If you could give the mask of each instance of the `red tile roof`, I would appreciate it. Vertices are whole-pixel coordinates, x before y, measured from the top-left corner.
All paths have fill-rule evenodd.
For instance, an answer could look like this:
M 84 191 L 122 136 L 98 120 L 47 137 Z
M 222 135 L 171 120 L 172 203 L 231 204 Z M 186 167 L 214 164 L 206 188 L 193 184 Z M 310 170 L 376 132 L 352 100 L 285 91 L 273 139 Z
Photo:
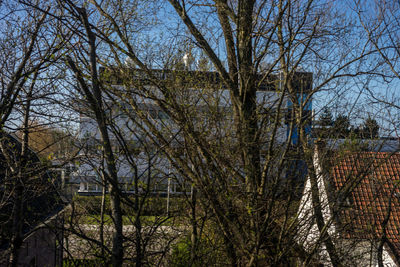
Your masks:
M 397 259 L 399 259 L 400 253 L 400 153 L 372 152 L 359 152 L 357 153 L 350 153 L 343 155 L 338 155 L 331 160 L 330 172 L 332 180 L 330 181 L 336 194 L 336 200 L 341 198 L 341 203 L 337 203 L 337 207 L 340 215 L 339 221 L 343 231 L 347 237 L 354 238 L 358 238 L 379 239 L 386 235 L 387 243 L 391 248 Z

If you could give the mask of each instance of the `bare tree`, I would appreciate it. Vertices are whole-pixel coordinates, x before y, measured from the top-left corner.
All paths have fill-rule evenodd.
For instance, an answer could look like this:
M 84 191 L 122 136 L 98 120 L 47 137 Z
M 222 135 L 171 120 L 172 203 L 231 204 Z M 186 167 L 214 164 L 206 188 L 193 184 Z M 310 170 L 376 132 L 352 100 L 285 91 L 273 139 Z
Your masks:
M 298 222 L 296 210 L 306 174 L 310 177 L 312 192 L 312 207 L 319 231 L 318 246 L 325 246 L 333 266 L 343 266 L 339 250 L 327 229 L 333 221 L 324 220 L 317 173 L 314 167 L 314 148 L 310 138 L 312 98 L 321 93 L 341 94 L 355 83 L 352 78 L 376 73 L 381 64 L 365 64 L 372 56 L 380 53 L 377 47 L 370 48 L 370 43 L 339 4 L 333 1 L 228 1 L 224 0 L 204 1 L 169 0 L 161 3 L 169 6 L 157 12 L 158 2 L 124 1 L 90 1 L 86 6 L 70 0 L 59 5 L 64 9 L 60 14 L 68 14 L 68 21 L 52 12 L 65 26 L 63 33 L 71 34 L 69 55 L 66 60 L 78 84 L 78 91 L 95 119 L 99 131 L 106 164 L 103 185 L 110 184 L 111 210 L 115 229 L 112 250 L 112 264 L 120 267 L 124 259 L 121 203 L 126 201 L 119 186 L 120 177 L 115 163 L 118 157 L 111 140 L 116 136 L 133 171 L 136 198 L 132 204 L 137 211 L 144 202 L 139 199 L 138 158 L 127 145 L 131 139 L 144 141 L 140 145 L 145 151 L 150 143 L 160 155 L 160 160 L 167 160 L 178 181 L 193 185 L 194 191 L 192 204 L 199 203 L 204 214 L 212 214 L 207 230 L 213 235 L 216 254 L 225 256 L 232 266 L 244 265 L 253 266 L 266 262 L 270 265 L 288 265 L 299 261 L 306 264 L 316 261 L 316 250 L 305 250 L 296 240 Z M 136 265 L 140 266 L 144 258 L 141 233 L 143 229 L 139 212 L 135 219 Z M 196 255 L 196 243 L 202 236 L 197 229 L 198 208 L 192 210 L 192 264 Z M 113 108 L 119 106 L 126 119 L 123 132 L 110 118 Z M 166 12 L 173 20 L 164 19 Z M 210 65 L 200 63 L 204 58 Z M 102 73 L 97 67 L 103 65 Z M 165 32 L 179 32 L 165 35 Z
M 60 44 L 57 40 L 46 35 L 48 19 L 46 15 L 30 8 L 25 8 L 15 2 L 2 3 L 1 18 L 0 22 L 2 26 L 1 41 L 1 71 L 0 130 L 2 134 L 0 147 L 2 156 L 2 184 L 1 189 L 2 211 L 10 211 L 10 219 L 1 220 L 2 227 L 2 242 L 9 242 L 10 247 L 9 266 L 17 266 L 19 251 L 22 244 L 25 229 L 30 218 L 26 218 L 26 207 L 31 198 L 38 197 L 46 194 L 43 188 L 47 184 L 40 181 L 47 169 L 36 160 L 36 156 L 29 148 L 29 135 L 30 127 L 29 122 L 32 118 L 35 102 L 44 95 L 50 93 L 37 93 L 44 88 L 39 80 L 43 73 L 59 55 Z M 22 136 L 20 146 L 17 140 L 9 134 L 18 124 L 22 124 L 21 128 Z
M 113 236 L 112 257 L 112 262 L 113 266 L 121 266 L 123 261 L 124 254 L 123 247 L 122 217 L 121 204 L 118 183 L 118 176 L 115 164 L 115 157 L 111 145 L 107 124 L 101 89 L 99 82 L 96 54 L 96 37 L 93 32 L 89 23 L 88 16 L 85 9 L 70 4 L 69 8 L 71 8 L 81 22 L 86 32 L 85 33 L 89 47 L 89 63 L 91 79 L 91 86 L 84 80 L 82 71 L 78 67 L 71 57 L 67 58 L 68 63 L 75 75 L 79 83 L 79 87 L 82 91 L 82 95 L 88 99 L 91 109 L 94 113 L 100 131 L 103 148 L 104 148 L 105 158 L 107 165 L 107 180 L 110 184 L 111 208 L 112 215 L 115 228 L 115 232 Z
M 138 158 L 135 151 L 135 145 L 131 139 L 127 139 L 126 132 L 121 130 L 121 126 L 115 118 L 122 115 L 124 107 L 112 101 L 112 97 L 105 89 L 108 83 L 99 72 L 98 63 L 107 60 L 104 56 L 104 52 L 98 48 L 104 41 L 98 36 L 97 27 L 102 27 L 102 19 L 98 20 L 98 26 L 95 22 L 92 9 L 81 6 L 73 1 L 60 3 L 63 14 L 69 14 L 69 19 L 64 21 L 60 14 L 56 12 L 50 15 L 58 18 L 60 22 L 66 24 L 65 40 L 69 40 L 70 47 L 66 62 L 78 84 L 76 91 L 81 99 L 79 109 L 94 120 L 94 132 L 98 132 L 100 142 L 93 145 L 101 147 L 101 156 L 91 161 L 91 165 L 101 178 L 99 185 L 103 188 L 102 196 L 100 231 L 100 240 L 90 235 L 78 226 L 74 225 L 75 220 L 72 215 L 67 230 L 73 234 L 90 242 L 91 246 L 101 249 L 101 254 L 94 252 L 96 256 L 103 259 L 106 263 L 110 262 L 107 254 L 111 254 L 111 262 L 113 266 L 121 266 L 126 259 L 134 260 L 137 266 L 147 263 L 152 254 L 147 250 L 152 250 L 154 259 L 161 255 L 161 259 L 165 253 L 162 243 L 165 238 L 161 237 L 166 233 L 156 229 L 166 220 L 159 216 L 151 224 L 144 227 L 141 220 L 153 186 L 153 168 L 150 164 L 154 157 L 150 142 L 143 145 L 141 150 L 149 163 L 149 166 L 143 174 L 138 169 Z M 105 239 L 104 225 L 105 203 L 105 195 L 107 190 L 110 197 L 110 207 L 113 230 L 111 250 Z M 133 213 L 130 226 L 134 227 L 133 236 L 128 232 L 123 233 L 122 205 L 126 206 L 125 211 L 129 210 L 129 214 Z M 132 173 L 122 175 L 118 166 L 126 165 Z M 130 183 L 130 188 L 121 185 L 125 176 L 132 176 Z M 155 236 L 159 236 L 160 245 L 156 248 L 152 248 L 151 243 Z M 124 193 L 128 190 L 136 192 L 133 200 Z M 166 240 L 166 247 L 172 241 Z M 68 39 L 71 34 L 74 38 Z M 76 210 L 72 210 L 73 215 Z
M 293 243 L 295 224 L 290 222 L 289 211 L 295 201 L 295 194 L 289 194 L 284 211 L 280 214 L 276 209 L 281 201 L 278 197 L 285 168 L 297 159 L 306 163 L 308 175 L 315 176 L 307 126 L 310 118 L 307 109 L 313 95 L 338 78 L 363 74 L 370 70 L 361 69 L 360 62 L 369 53 L 361 53 L 366 44 L 352 41 L 349 46 L 343 46 L 334 53 L 330 53 L 334 42 L 348 37 L 353 25 L 349 23 L 333 19 L 338 11 L 328 3 L 319 5 L 315 2 L 295 3 L 291 1 L 240 1 L 236 2 L 220 1 L 206 1 L 200 6 L 189 1 L 169 1 L 189 32 L 188 36 L 209 59 L 212 63 L 221 85 L 217 82 L 214 86 L 227 88 L 232 114 L 224 112 L 221 116 L 234 123 L 231 132 L 217 131 L 221 124 L 207 125 L 211 131 L 204 131 L 195 114 L 199 110 L 205 113 L 221 104 L 216 101 L 212 103 L 205 101 L 205 107 L 195 104 L 203 97 L 194 92 L 192 98 L 182 98 L 189 88 L 213 88 L 212 77 L 206 84 L 202 84 L 196 74 L 187 75 L 185 82 L 176 88 L 177 82 L 185 73 L 152 70 L 132 44 L 133 34 L 125 29 L 110 11 L 99 4 L 94 4 L 101 15 L 113 25 L 116 35 L 107 36 L 99 32 L 105 42 L 130 58 L 140 70 L 136 76 L 145 75 L 148 84 L 138 84 L 129 69 L 121 79 L 128 88 L 140 88 L 137 94 L 141 97 L 152 99 L 171 119 L 175 128 L 182 132 L 186 157 L 167 144 L 170 140 L 165 132 L 160 132 L 155 124 L 141 117 L 149 131 L 149 135 L 163 145 L 170 161 L 189 181 L 193 182 L 211 208 L 226 248 L 225 252 L 233 265 L 256 265 L 262 255 L 271 255 L 268 261 L 272 264 L 283 262 L 300 251 L 300 248 L 290 249 L 286 246 Z M 275 79 L 279 81 L 280 94 L 273 107 L 265 113 L 265 117 L 259 116 L 261 108 L 257 102 L 257 89 Z M 313 196 L 318 225 L 334 265 L 341 265 L 333 242 L 326 231 L 320 208 L 319 194 L 316 188 Z M 218 56 L 216 52 L 220 44 L 207 39 L 213 33 L 202 27 L 202 11 L 214 19 L 213 30 L 222 36 L 224 56 Z M 289 114 L 289 136 L 283 144 L 276 142 L 285 108 Z M 314 81 L 299 71 L 300 67 L 307 67 L 311 59 L 318 62 Z M 119 95 L 128 100 L 134 110 L 140 114 L 136 96 L 123 90 Z M 288 191 L 293 193 L 299 184 L 291 181 Z M 302 176 L 299 167 L 291 178 Z M 285 217 L 284 224 L 276 223 L 279 216 Z M 265 60 L 270 60 L 271 64 L 264 67 Z M 264 121 L 274 122 L 268 128 Z M 214 110 L 207 116 L 218 114 Z M 282 252 L 275 255 L 275 248 Z M 336 31 L 328 30 L 332 25 Z M 271 53 L 275 53 L 275 57 L 269 58 Z M 111 76 L 122 71 L 116 70 Z M 167 77 L 162 81 L 158 76 Z M 289 99 L 291 106 L 285 105 Z M 355 51 L 351 55 L 347 51 Z

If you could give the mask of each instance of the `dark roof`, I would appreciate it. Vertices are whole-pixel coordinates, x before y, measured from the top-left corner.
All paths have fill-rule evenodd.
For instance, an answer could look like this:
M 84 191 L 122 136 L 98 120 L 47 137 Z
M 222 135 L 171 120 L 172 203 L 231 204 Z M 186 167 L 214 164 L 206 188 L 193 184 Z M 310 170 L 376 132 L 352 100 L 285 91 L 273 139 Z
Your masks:
M 387 240 L 386 244 L 391 248 L 392 254 L 398 263 L 400 254 L 400 153 L 376 152 L 359 152 L 340 155 L 331 161 L 332 164 L 330 169 L 331 179 L 330 181 L 337 194 L 335 199 L 341 199 L 341 203 L 339 203 L 339 220 L 342 232 L 347 238 L 380 239 L 385 236 Z
M 193 88 L 206 88 L 215 87 L 221 89 L 225 88 L 219 73 L 214 71 L 202 71 L 182 70 L 160 69 L 151 69 L 151 73 L 156 80 L 160 81 L 164 81 L 187 86 Z M 112 84 L 121 84 L 129 79 L 129 82 L 136 83 L 150 84 L 152 79 L 149 76 L 144 70 L 132 68 L 102 67 L 100 69 L 101 76 L 106 80 Z M 308 92 L 312 90 L 312 85 L 313 75 L 309 72 L 295 72 L 293 79 L 293 87 L 304 93 Z M 259 84 L 257 91 L 272 91 L 279 90 L 279 74 L 271 74 L 266 77 L 258 73 L 257 78 L 260 82 L 263 78 L 263 82 Z
M 27 176 L 25 177 L 22 197 L 23 201 L 23 224 L 22 235 L 27 234 L 40 224 L 61 210 L 65 206 L 53 183 L 53 178 L 50 173 L 40 160 L 38 156 L 32 150 L 28 150 Z M 2 202 L 0 204 L 0 249 L 4 249 L 8 247 L 10 234 L 12 223 L 12 211 L 14 196 L 9 192 L 13 189 L 13 184 L 12 180 L 17 178 L 9 176 L 10 165 L 0 150 L 0 198 Z M 7 150 L 8 155 L 12 158 L 14 163 L 20 161 L 21 144 L 17 139 L 10 135 L 5 133 L 0 133 L 0 142 L 2 142 Z

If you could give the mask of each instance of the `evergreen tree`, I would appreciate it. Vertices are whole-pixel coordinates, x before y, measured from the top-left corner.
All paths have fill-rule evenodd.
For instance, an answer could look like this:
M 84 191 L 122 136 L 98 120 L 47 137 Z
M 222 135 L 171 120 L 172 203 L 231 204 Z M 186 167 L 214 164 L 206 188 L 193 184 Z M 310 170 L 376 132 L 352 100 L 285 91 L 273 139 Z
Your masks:
M 379 125 L 376 120 L 370 117 L 369 117 L 365 119 L 365 120 L 361 130 L 361 136 L 364 138 L 377 138 L 379 135 Z
M 350 132 L 350 122 L 348 116 L 342 115 L 338 115 L 336 119 L 333 124 L 333 128 L 338 138 L 347 138 Z
M 332 126 L 334 122 L 333 121 L 333 117 L 331 112 L 329 108 L 328 107 L 324 107 L 322 110 L 322 112 L 319 118 L 319 125 L 324 127 L 328 126 Z

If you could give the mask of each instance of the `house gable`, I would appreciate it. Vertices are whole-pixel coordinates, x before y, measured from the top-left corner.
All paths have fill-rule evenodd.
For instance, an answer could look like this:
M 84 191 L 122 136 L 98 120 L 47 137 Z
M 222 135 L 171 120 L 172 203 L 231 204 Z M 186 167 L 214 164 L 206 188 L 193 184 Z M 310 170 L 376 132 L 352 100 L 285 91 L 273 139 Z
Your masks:
M 326 224 L 333 223 L 329 228 L 329 232 L 333 238 L 340 252 L 346 254 L 346 246 L 351 248 L 344 257 L 353 257 L 354 264 L 363 264 L 367 260 L 373 265 L 377 265 L 379 244 L 383 244 L 382 258 L 385 266 L 395 266 L 399 262 L 400 248 L 400 168 L 400 154 L 396 153 L 372 152 L 361 152 L 357 153 L 351 152 L 332 154 L 321 163 L 321 152 L 316 150 L 314 162 L 318 177 L 318 188 L 323 207 L 324 219 Z M 313 218 L 310 181 L 307 179 L 300 206 L 300 221 L 304 220 L 310 224 L 301 227 L 300 235 L 304 236 L 298 240 L 309 250 L 317 244 L 320 235 Z M 328 259 L 321 244 L 319 254 Z

